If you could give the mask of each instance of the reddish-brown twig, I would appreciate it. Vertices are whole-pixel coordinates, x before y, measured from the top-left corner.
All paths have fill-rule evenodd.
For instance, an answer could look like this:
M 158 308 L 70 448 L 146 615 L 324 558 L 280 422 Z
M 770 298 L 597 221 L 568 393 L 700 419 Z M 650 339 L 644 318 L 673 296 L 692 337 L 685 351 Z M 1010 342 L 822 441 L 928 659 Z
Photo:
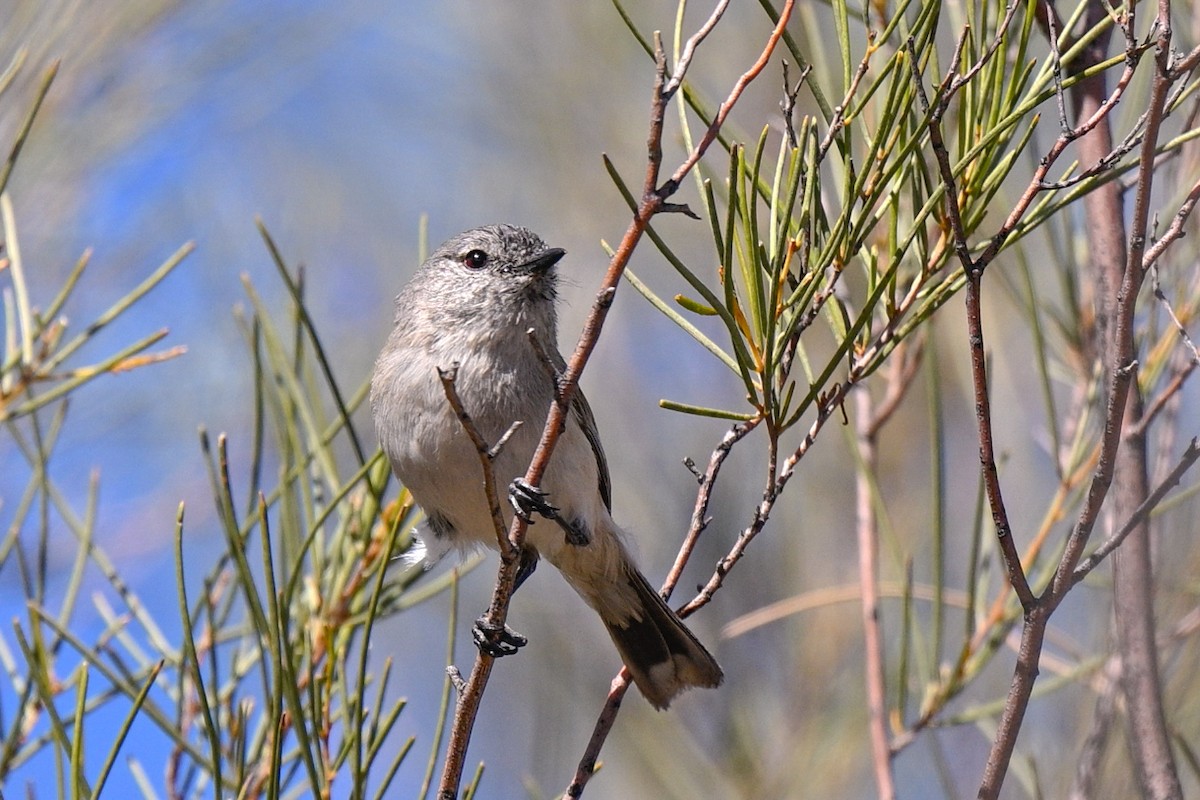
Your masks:
M 662 135 L 667 104 L 682 83 L 689 62 L 681 61 L 668 81 L 665 55 L 656 36 L 656 69 L 647 146 L 648 156 L 641 201 L 614 254 L 575 349 L 559 380 L 559 390 L 549 410 L 542 435 L 524 480 L 531 485 L 539 485 L 563 429 L 581 373 L 595 347 L 621 277 L 652 216 L 662 212 L 685 211 L 687 207 L 668 203 L 683 179 L 705 153 L 746 86 L 762 71 L 781 36 L 795 0 L 789 0 L 757 63 L 739 78 L 729 96 L 721 105 L 704 136 L 666 183 L 658 184 L 662 162 Z M 457 796 L 469 741 L 478 707 L 495 659 L 480 652 L 459 696 L 452 725 L 438 796 L 443 800 L 454 800 Z M 517 571 L 520 551 L 527 529 L 526 521 L 516 514 L 508 533 L 509 547 L 503 549 L 492 603 L 485 617 L 488 624 L 500 628 L 505 622 Z M 720 3 L 697 34 L 690 39 L 684 51 L 690 55 L 723 15 L 727 2 Z
M 744 90 L 764 69 L 783 34 L 792 11 L 794 0 L 788 0 L 781 10 L 775 27 L 758 59 L 737 81 L 719 108 L 703 137 L 668 180 L 661 185 L 657 184 L 662 158 L 661 142 L 667 101 L 682 84 L 682 69 L 688 65 L 696 43 L 708 33 L 724 11 L 725 3 L 719 4 L 703 27 L 684 46 L 686 59 L 682 58 L 669 82 L 665 82 L 665 56 L 656 35 L 657 80 L 652 103 L 648 147 L 649 157 L 641 202 L 631 225 L 614 256 L 614 264 L 623 251 L 630 250 L 645 229 L 651 215 L 664 210 L 683 210 L 687 207 L 669 206 L 665 202 L 716 139 L 722 125 Z M 592 774 L 601 749 L 613 725 L 629 683 L 628 671 L 622 670 L 614 679 L 590 740 L 564 796 L 571 798 L 580 798 Z M 703 480 L 689 532 L 663 589 L 664 596 L 669 596 L 706 523 L 707 500 L 711 485 L 706 489 Z M 710 459 L 710 470 L 715 476 L 730 447 L 758 424 L 758 420 L 736 426 L 726 437 Z M 693 601 L 680 609 L 681 616 L 686 616 L 706 603 Z
M 874 434 L 873 406 L 867 384 L 858 388 L 855 397 L 855 446 L 858 452 L 855 486 L 856 523 L 864 644 L 867 726 L 878 797 L 882 800 L 894 800 L 896 793 L 891 765 L 886 708 L 886 677 L 883 658 L 883 639 L 880 616 L 878 552 L 878 523 L 875 512 L 874 471 L 876 464 L 876 438 Z

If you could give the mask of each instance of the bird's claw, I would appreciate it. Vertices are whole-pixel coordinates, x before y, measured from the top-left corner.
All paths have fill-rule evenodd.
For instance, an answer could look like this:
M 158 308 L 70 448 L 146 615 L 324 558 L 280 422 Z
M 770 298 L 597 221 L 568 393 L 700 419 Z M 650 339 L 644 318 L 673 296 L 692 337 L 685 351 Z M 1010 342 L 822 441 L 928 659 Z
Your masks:
M 574 546 L 586 546 L 591 541 L 587 531 L 576 521 L 568 520 L 561 515 L 559 508 L 546 501 L 548 493 L 530 484 L 523 479 L 519 478 L 510 483 L 509 500 L 517 515 L 529 524 L 533 524 L 532 515 L 535 513 L 547 519 L 554 521 L 563 529 L 567 543 Z
M 559 509 L 546 501 L 547 493 L 529 483 L 520 477 L 512 481 L 509 488 L 509 501 L 517 515 L 528 524 L 533 524 L 532 515 L 535 513 L 547 519 L 558 519 Z
M 515 654 L 522 647 L 527 644 L 528 639 L 505 625 L 496 626 L 488 622 L 485 615 L 476 620 L 472 632 L 474 642 L 481 652 L 494 658 Z

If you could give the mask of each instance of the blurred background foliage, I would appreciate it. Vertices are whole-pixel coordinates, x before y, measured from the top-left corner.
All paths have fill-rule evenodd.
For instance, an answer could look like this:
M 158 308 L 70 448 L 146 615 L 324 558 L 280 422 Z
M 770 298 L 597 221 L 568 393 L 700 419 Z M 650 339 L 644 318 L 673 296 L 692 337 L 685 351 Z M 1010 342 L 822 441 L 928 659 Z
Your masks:
M 196 250 L 80 348 L 70 366 L 96 364 L 166 327 L 171 333 L 153 350 L 176 358 L 99 378 L 73 390 L 66 417 L 57 405 L 16 420 L 0 439 L 0 616 L 31 630 L 30 594 L 57 612 L 68 591 L 79 598 L 69 624 L 81 642 L 116 642 L 132 676 L 152 675 L 156 644 L 187 661 L 176 560 L 197 620 L 222 612 L 203 603 L 221 566 L 234 589 L 266 580 L 255 486 L 278 511 L 322 532 L 314 584 L 289 586 L 291 629 L 266 605 L 260 611 L 281 642 L 341 641 L 331 659 L 309 648 L 304 662 L 325 692 L 291 698 L 336 716 L 355 712 L 356 675 L 373 674 L 368 704 L 390 659 L 385 697 L 370 719 L 394 719 L 370 789 L 414 740 L 389 787 L 412 797 L 424 781 L 444 696 L 448 630 L 461 660 L 471 657 L 468 629 L 450 611 L 471 619 L 490 596 L 491 568 L 474 571 L 452 592 L 445 571 L 374 594 L 385 523 L 371 523 L 384 480 L 365 408 L 342 420 L 330 376 L 351 407 L 391 322 L 391 297 L 418 263 L 423 244 L 486 221 L 523 223 L 570 252 L 564 267 L 563 349 L 571 345 L 627 211 L 599 156 L 603 151 L 635 186 L 643 164 L 651 62 L 608 4 L 337 3 L 229 0 L 136 3 L 0 0 L 0 67 L 21 63 L 0 103 L 0 143 L 7 152 L 55 59 L 62 63 L 7 187 L 31 304 L 46 309 L 89 247 L 92 256 L 62 311 L 78 333 L 194 241 Z M 589 797 L 867 797 L 873 789 L 866 740 L 854 517 L 855 455 L 833 428 L 805 458 L 767 528 L 711 605 L 690 623 L 713 646 L 729 677 L 722 691 L 689 693 L 665 715 L 628 700 Z M 980 515 L 976 437 L 960 302 L 949 302 L 930 325 L 922 374 L 880 439 L 875 480 L 884 518 L 884 621 L 892 698 L 909 695 L 909 721 L 931 679 L 957 657 L 958 637 L 900 681 L 901 632 L 930 630 L 933 612 L 922 588 L 906 616 L 901 586 L 934 584 L 933 526 L 945 529 L 945 585 L 965 588 Z M 582 382 L 605 435 L 619 519 L 636 533 L 644 569 L 664 575 L 690 515 L 696 483 L 680 460 L 703 462 L 729 423 L 658 409 L 660 397 L 729 410 L 742 407 L 746 386 L 676 326 L 626 288 Z M 482 797 L 551 797 L 566 784 L 617 661 L 598 625 L 561 581 L 549 573 L 528 584 L 514 602 L 514 624 L 534 642 L 520 657 L 500 662 L 476 729 L 469 763 L 486 762 Z M 1057 441 L 1030 353 L 1046 353 L 1060 399 L 1086 390 L 1071 359 L 1079 262 L 1087 255 L 1077 214 L 1065 213 L 1024 243 L 984 296 L 995 376 L 993 407 L 1012 524 L 1025 543 L 1042 523 L 1059 481 L 1049 442 Z M 1012 797 L 1064 791 L 1100 685 L 1093 671 L 1110 638 L 1107 572 L 1100 570 L 1057 613 L 1042 685 L 1019 741 Z M 923 731 L 894 763 L 904 797 L 963 796 L 974 790 L 993 724 L 977 711 L 1004 696 L 1014 659 L 1001 648 L 939 719 L 965 724 Z M 1159 612 L 1165 634 L 1167 703 L 1182 743 L 1197 741 L 1196 644 L 1187 622 L 1196 605 L 1195 495 L 1185 491 L 1161 520 Z M 713 503 L 714 520 L 680 587 L 702 583 L 761 497 L 761 458 L 735 448 Z M 735 3 L 689 73 L 698 98 L 718 98 L 757 54 L 770 25 L 760 8 Z M 164 795 L 175 744 L 162 725 L 144 717 L 135 723 L 106 784 L 106 795 L 130 796 L 142 786 Z M 751 150 L 768 120 L 772 162 L 782 133 L 782 80 L 775 65 L 748 92 L 728 128 Z M 842 85 L 829 8 L 811 3 L 791 27 L 821 86 Z M 4 778 L 4 794 L 54 797 L 63 753 L 51 745 L 32 753 Z M 90 713 L 83 773 L 94 781 L 131 709 L 117 698 Z M 655 222 L 678 260 L 712 269 L 711 226 L 675 215 Z M 647 241 L 632 268 L 664 297 L 691 290 Z M 64 644 L 58 651 L 59 708 L 71 709 L 79 686 L 78 658 Z M 629 9 L 638 31 L 672 28 L 676 4 L 656 1 Z M 0 687 L 0 735 L 17 730 L 20 686 L 8 676 Z M 1113 745 L 1105 797 L 1128 796 L 1128 765 Z M 998 200 L 1021 184 L 1053 133 L 1039 133 Z M 319 455 L 312 468 L 278 478 L 296 443 Z M 376 621 L 365 661 L 355 628 L 380 603 L 390 612 Z M 0 632 L 6 677 L 24 656 L 9 627 Z M 251 672 L 272 656 L 232 648 L 221 656 Z M 749 612 L 782 607 L 766 624 L 724 627 Z M 978 565 L 993 596 L 1002 574 L 986 552 Z M 289 751 L 300 787 L 311 770 L 300 745 Z M 1178 419 L 1197 418 L 1195 386 L 1181 396 Z M 350 587 L 356 603 L 331 616 L 327 602 Z M 237 537 L 245 537 L 245 565 L 221 559 Z M 688 181 L 678 198 L 702 210 L 701 188 Z M 1138 115 L 1136 90 L 1121 109 L 1118 130 Z M 706 173 L 719 185 L 729 169 L 719 152 Z M 81 531 L 106 554 L 79 559 Z M 295 563 L 306 543 L 271 539 Z M 90 689 L 100 697 L 115 680 L 92 671 Z M 949 2 L 944 11 L 957 26 L 973 11 Z M 667 163 L 683 153 L 679 127 L 672 128 Z M 279 249 L 278 264 L 254 220 L 258 214 Z M 1194 21 L 1182 19 L 1176 37 L 1195 43 Z M 41 440 L 45 456 L 29 458 L 20 443 Z M 291 290 L 301 285 L 308 319 L 298 315 Z M 1185 149 L 1179 174 L 1195 174 L 1195 155 Z M 29 720 L 37 737 L 54 727 L 44 717 Z M 1179 198 L 1164 188 L 1162 207 L 1173 210 Z M 1196 258 L 1186 241 L 1173 264 Z M 818 113 L 803 92 L 799 114 Z M 714 338 L 718 320 L 695 321 Z M 337 489 L 370 472 L 347 496 Z M 278 722 L 283 709 L 255 708 Z M 831 347 L 827 327 L 814 347 Z

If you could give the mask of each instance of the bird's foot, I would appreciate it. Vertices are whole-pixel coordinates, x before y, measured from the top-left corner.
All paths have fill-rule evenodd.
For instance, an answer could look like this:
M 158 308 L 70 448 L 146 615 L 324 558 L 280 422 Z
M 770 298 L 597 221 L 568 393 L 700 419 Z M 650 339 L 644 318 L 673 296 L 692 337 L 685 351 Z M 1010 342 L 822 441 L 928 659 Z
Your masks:
M 516 514 L 528 524 L 533 524 L 532 515 L 535 513 L 547 519 L 554 519 L 558 517 L 559 509 L 546 501 L 547 493 L 529 483 L 520 477 L 510 483 L 508 499 Z
M 505 625 L 496 626 L 488 622 L 485 615 L 476 620 L 472 630 L 474 642 L 481 652 L 492 657 L 497 658 L 514 654 L 522 647 L 527 644 L 528 639 Z
M 518 477 L 510 484 L 509 500 L 516 513 L 529 524 L 533 524 L 532 515 L 536 513 L 555 522 L 563 529 L 567 543 L 576 546 L 586 546 L 591 540 L 584 527 L 576 520 L 568 520 L 561 515 L 560 509 L 546 501 L 547 493 Z

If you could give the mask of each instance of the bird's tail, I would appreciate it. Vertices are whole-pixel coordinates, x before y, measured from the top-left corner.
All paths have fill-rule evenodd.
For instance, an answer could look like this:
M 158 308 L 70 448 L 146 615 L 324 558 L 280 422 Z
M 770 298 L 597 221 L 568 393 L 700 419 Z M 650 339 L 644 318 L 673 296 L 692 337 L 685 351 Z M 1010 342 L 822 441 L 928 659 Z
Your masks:
M 636 597 L 632 612 L 622 618 L 606 613 L 606 609 L 598 608 L 605 625 L 636 685 L 650 703 L 658 709 L 666 708 L 673 697 L 690 686 L 715 687 L 722 683 L 723 673 L 717 662 L 634 566 L 626 561 L 622 576 Z
M 539 551 L 557 567 L 568 582 L 600 616 L 636 685 L 651 704 L 660 709 L 666 708 L 673 697 L 688 687 L 717 687 L 724 676 L 716 661 L 641 574 L 622 542 L 623 532 L 609 520 L 603 520 L 606 524 L 594 526 L 587 545 L 563 544 L 561 538 L 543 540 Z

